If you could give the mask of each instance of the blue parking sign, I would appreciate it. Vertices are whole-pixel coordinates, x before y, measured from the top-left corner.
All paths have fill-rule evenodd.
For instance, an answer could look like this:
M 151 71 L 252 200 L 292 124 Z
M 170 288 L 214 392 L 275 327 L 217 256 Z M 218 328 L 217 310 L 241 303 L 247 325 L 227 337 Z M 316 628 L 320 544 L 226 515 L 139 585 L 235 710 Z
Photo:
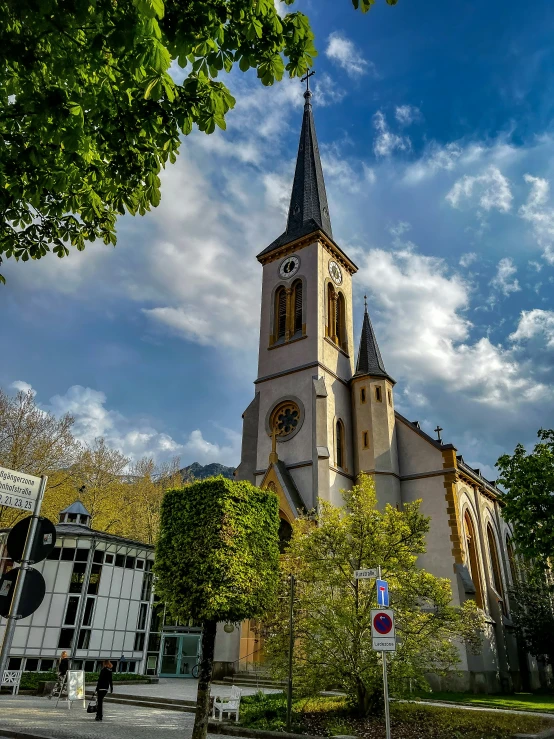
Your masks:
M 377 602 L 378 606 L 383 607 L 389 607 L 389 593 L 388 582 L 383 580 L 378 579 L 376 580 L 377 598 Z

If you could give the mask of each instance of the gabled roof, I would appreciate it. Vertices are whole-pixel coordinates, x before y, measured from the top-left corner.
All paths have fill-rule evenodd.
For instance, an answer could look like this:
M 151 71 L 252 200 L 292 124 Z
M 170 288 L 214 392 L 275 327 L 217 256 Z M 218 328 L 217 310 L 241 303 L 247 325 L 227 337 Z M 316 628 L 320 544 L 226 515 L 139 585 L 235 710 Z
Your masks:
M 259 254 L 258 258 L 290 242 L 319 230 L 332 240 L 332 231 L 324 180 L 311 103 L 311 93 L 308 89 L 304 95 L 305 101 L 303 119 L 286 229 L 284 233 Z
M 83 515 L 91 517 L 91 515 L 79 499 L 69 506 L 60 512 L 60 514 L 72 514 Z
M 394 384 L 396 383 L 389 375 L 386 370 L 369 316 L 366 303 L 358 355 L 355 377 L 368 376 L 384 377 Z

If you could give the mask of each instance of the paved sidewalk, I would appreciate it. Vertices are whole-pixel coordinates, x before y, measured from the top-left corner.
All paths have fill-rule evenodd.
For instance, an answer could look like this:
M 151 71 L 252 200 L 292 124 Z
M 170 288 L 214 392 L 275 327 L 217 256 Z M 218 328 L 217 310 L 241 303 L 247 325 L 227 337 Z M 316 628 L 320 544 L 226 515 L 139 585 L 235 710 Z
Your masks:
M 55 708 L 55 702 L 47 699 L 23 696 L 12 697 L 2 695 L 0 699 L 0 726 L 3 731 L 20 731 L 57 739 L 187 739 L 191 737 L 195 714 L 109 703 L 104 703 L 104 719 L 101 723 L 94 720 L 94 715 L 88 714 L 82 704 L 74 703 L 69 711 L 64 703 Z M 210 739 L 221 739 L 220 735 L 209 734 Z
M 165 678 L 161 678 L 158 684 L 144 684 L 126 685 L 114 682 L 114 695 L 119 694 L 131 695 L 138 697 L 155 697 L 196 701 L 197 689 L 198 681 L 193 679 Z M 268 693 L 281 692 L 277 689 L 260 688 L 240 686 L 243 696 L 255 694 L 259 690 Z M 230 696 L 231 686 L 225 685 L 212 685 L 211 690 L 212 695 L 217 694 L 225 697 Z

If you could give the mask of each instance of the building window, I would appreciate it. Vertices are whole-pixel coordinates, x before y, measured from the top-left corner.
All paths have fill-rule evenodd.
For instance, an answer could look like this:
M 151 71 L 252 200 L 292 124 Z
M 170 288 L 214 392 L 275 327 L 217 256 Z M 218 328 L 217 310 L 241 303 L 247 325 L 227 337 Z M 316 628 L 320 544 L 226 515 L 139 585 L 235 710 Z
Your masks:
M 145 566 L 145 570 L 146 572 L 150 572 L 152 569 L 153 564 L 153 560 L 146 560 Z
M 336 292 L 333 286 L 329 282 L 327 290 L 327 323 L 326 330 L 328 337 L 346 352 L 347 347 L 346 334 L 346 305 L 344 295 Z
M 85 630 L 80 630 L 79 634 L 77 649 L 89 649 L 90 637 L 91 632 L 89 628 Z
M 94 611 L 95 598 L 87 598 L 83 618 L 83 626 L 92 626 L 93 611 Z
M 48 659 L 42 659 L 41 662 L 41 671 L 48 671 L 54 668 L 54 660 Z
M 125 565 L 125 556 L 121 554 L 117 554 L 115 557 L 115 566 L 118 567 L 124 567 Z
M 131 556 L 127 556 L 125 564 L 125 568 L 128 569 L 134 569 L 135 567 L 135 557 Z
M 282 439 L 288 437 L 296 431 L 299 425 L 301 419 L 299 406 L 293 401 L 284 401 L 276 406 L 271 415 L 269 422 L 269 426 L 272 432 L 276 430 L 278 437 Z
M 96 595 L 98 592 L 99 585 L 102 567 L 97 564 L 93 564 L 91 570 L 90 578 L 88 588 L 88 594 L 92 595 Z
M 95 662 L 94 660 L 88 660 L 84 662 L 84 668 L 85 672 L 94 672 Z
M 80 601 L 79 597 L 74 596 L 70 596 L 68 600 L 64 622 L 65 625 L 75 625 L 79 602 Z
M 61 560 L 64 561 L 73 561 L 73 560 L 75 556 L 75 548 L 73 547 L 63 547 L 62 549 L 61 556 Z
M 58 648 L 70 648 L 74 633 L 74 629 L 67 629 L 61 628 L 58 643 Z
M 375 386 L 375 398 L 377 402 L 382 402 L 382 391 L 380 386 Z
M 38 670 L 39 660 L 34 658 L 29 659 L 29 658 L 26 660 L 25 671 L 30 672 L 35 672 Z
M 95 550 L 94 553 L 93 558 L 93 562 L 95 563 L 102 564 L 104 560 L 104 551 L 100 550 Z
M 146 626 L 146 622 L 148 610 L 148 603 L 141 603 L 140 605 L 137 624 L 137 631 L 141 631 L 145 630 Z
M 337 467 L 345 469 L 345 441 L 344 426 L 343 421 L 339 419 L 336 424 L 336 459 Z
M 518 580 L 518 572 L 513 545 L 511 540 L 508 536 L 506 539 L 506 547 L 508 558 L 508 560 L 512 582 L 515 585 Z
M 363 448 L 365 449 L 369 448 L 369 444 L 368 433 L 369 432 L 365 431 L 363 433 Z
M 49 560 L 58 560 L 60 559 L 61 549 L 60 547 L 54 547 L 50 553 L 48 555 L 46 559 Z
M 487 537 L 492 569 L 493 581 L 493 586 L 500 598 L 500 604 L 504 613 L 506 613 L 506 605 L 504 601 L 504 594 L 500 566 L 500 562 L 494 534 L 491 525 L 487 524 Z
M 70 593 L 81 593 L 83 584 L 86 567 L 86 562 L 76 562 L 73 567 L 73 569 L 70 584 Z
M 293 305 L 294 309 L 293 324 L 293 335 L 300 333 L 302 333 L 303 321 L 303 312 L 302 308 L 303 300 L 302 281 L 298 280 L 293 284 Z
M 8 670 L 20 670 L 21 668 L 22 662 L 22 658 L 20 657 L 13 657 L 9 659 L 8 668 Z
M 339 292 L 336 302 L 336 331 L 337 343 L 345 352 L 347 348 L 346 329 L 346 307 L 344 295 Z
M 75 557 L 75 561 L 82 561 L 87 562 L 89 553 L 90 549 L 81 548 L 77 548 L 76 550 Z
M 145 639 L 145 634 L 143 633 L 136 633 L 135 638 L 133 651 L 143 651 L 144 647 Z
M 145 573 L 143 577 L 142 589 L 141 592 L 141 601 L 150 601 L 152 586 L 152 577 L 151 573 Z
M 364 404 L 366 401 L 366 390 L 365 388 L 361 388 L 360 395 L 360 399 L 362 404 Z
M 114 560 L 114 555 L 110 553 L 106 553 L 105 555 L 104 562 L 106 564 L 113 564 Z
M 136 562 L 136 568 L 139 569 L 143 570 L 144 568 L 144 560 L 140 559 L 137 559 Z
M 388 404 L 392 406 L 392 393 L 390 389 L 387 390 L 388 400 Z
M 287 318 L 287 297 L 286 288 L 281 287 L 276 291 L 275 308 L 275 337 L 277 341 L 285 339 Z
M 475 535 L 475 531 L 472 520 L 467 510 L 464 517 L 465 534 L 470 573 L 476 590 L 475 599 L 478 607 L 483 608 L 483 600 L 480 571 L 480 563 L 477 549 L 477 545 Z

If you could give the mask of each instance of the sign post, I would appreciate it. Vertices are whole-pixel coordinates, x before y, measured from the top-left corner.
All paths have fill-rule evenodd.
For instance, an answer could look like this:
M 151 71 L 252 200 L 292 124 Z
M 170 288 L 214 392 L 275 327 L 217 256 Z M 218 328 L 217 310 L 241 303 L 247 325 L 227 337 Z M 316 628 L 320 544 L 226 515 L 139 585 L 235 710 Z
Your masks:
M 0 654 L 0 676 L 2 676 L 9 658 L 16 622 L 19 617 L 19 605 L 27 571 L 30 567 L 31 554 L 41 506 L 47 482 L 47 476 L 37 477 L 0 467 L 0 505 L 33 512 L 32 518 L 28 530 L 23 555 L 14 590 Z
M 387 651 L 395 651 L 396 647 L 394 612 L 390 609 L 371 609 L 371 625 L 373 649 L 382 653 L 385 713 L 386 727 L 386 739 L 391 739 L 390 714 L 388 687 L 387 662 Z

